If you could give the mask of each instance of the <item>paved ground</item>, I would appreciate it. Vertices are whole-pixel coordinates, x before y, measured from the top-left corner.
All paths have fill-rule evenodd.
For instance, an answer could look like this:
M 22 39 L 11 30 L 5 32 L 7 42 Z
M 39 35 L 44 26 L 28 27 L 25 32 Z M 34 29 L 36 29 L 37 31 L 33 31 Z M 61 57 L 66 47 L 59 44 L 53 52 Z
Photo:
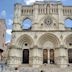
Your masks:
M 0 65 L 0 72 L 72 72 L 72 66 L 70 66 L 66 68 L 52 67 L 54 66 L 50 67 L 52 66 L 48 67 L 47 66 L 45 67 L 37 68 L 25 67 L 21 67 L 17 70 L 14 69 L 16 68 L 12 68 L 5 66 L 2 68 Z

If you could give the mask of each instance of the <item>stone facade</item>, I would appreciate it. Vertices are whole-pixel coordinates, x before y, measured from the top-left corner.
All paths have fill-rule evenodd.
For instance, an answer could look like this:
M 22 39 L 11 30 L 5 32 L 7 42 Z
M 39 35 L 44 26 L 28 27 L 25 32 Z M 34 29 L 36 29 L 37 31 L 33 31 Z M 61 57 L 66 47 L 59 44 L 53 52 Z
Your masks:
M 47 1 L 43 2 L 36 2 L 32 5 L 28 6 L 29 5 L 15 4 L 14 12 L 13 25 L 12 35 L 11 46 L 8 51 L 9 51 L 8 59 L 7 64 L 11 67 L 18 67 L 23 65 L 24 66 L 28 66 L 26 65 L 33 67 L 40 67 L 44 65 L 44 64 L 48 65 L 46 64 L 53 64 L 57 65 L 61 67 L 67 67 L 69 63 L 68 58 L 69 58 L 68 55 L 68 49 L 71 49 L 72 47 L 72 30 L 69 28 L 65 28 L 64 24 L 64 20 L 68 18 L 72 19 L 72 7 L 67 6 L 63 6 L 61 2 L 57 1 L 59 2 L 50 2 Z M 32 25 L 31 29 L 27 30 L 22 29 L 21 25 L 25 19 L 30 19 L 32 21 Z M 23 52 L 24 50 L 28 50 L 29 56 L 28 54 L 29 58 L 29 62 L 26 64 L 23 63 Z M 52 54 L 51 52 L 52 50 Z M 46 56 L 46 60 L 45 58 Z

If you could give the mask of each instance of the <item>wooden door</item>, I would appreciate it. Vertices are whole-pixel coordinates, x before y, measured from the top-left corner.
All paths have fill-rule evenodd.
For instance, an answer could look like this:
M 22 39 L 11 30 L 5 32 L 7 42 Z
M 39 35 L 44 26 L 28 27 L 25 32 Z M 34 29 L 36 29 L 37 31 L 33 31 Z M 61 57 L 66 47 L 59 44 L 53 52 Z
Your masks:
M 54 62 L 54 50 L 52 49 L 50 49 L 50 63 L 53 64 Z
M 68 57 L 69 63 L 72 63 L 72 49 L 68 49 Z
M 29 64 L 29 49 L 24 49 L 23 52 L 23 64 Z
M 48 63 L 48 51 L 49 50 L 45 49 L 43 51 L 43 63 Z

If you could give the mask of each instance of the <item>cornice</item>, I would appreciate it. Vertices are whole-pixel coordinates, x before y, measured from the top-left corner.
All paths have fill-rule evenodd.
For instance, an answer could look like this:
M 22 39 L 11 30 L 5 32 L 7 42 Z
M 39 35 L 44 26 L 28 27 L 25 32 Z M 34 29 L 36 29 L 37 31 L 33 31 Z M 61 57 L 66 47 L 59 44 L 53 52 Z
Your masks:
M 12 32 L 72 32 L 72 30 L 12 30 Z

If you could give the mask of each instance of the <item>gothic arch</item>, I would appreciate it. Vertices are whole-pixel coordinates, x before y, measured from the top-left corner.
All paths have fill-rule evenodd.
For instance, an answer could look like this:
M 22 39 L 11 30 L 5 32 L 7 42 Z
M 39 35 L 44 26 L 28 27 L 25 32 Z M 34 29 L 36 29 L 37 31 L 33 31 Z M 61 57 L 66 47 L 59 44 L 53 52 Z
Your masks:
M 37 42 L 39 47 L 43 48 L 47 46 L 47 47 L 52 48 L 58 47 L 60 43 L 60 42 L 57 36 L 53 34 L 49 33 L 44 33 L 46 34 L 41 35 L 38 40 L 38 42 Z M 45 46 L 44 47 L 44 45 L 45 45 Z
M 64 44 L 68 49 L 68 47 L 72 47 L 72 34 L 70 34 L 66 36 L 64 40 Z
M 66 16 L 65 18 L 64 16 L 64 20 L 69 19 L 71 19 L 72 21 L 72 16 Z
M 22 29 L 31 29 L 32 25 L 32 20 L 31 19 L 27 17 L 27 18 L 24 19 L 21 26 L 22 26 Z
M 30 19 L 32 22 L 32 19 L 28 17 L 27 17 L 23 19 L 23 21 L 27 19 Z
M 33 47 L 34 43 L 32 37 L 26 34 L 22 35 L 17 39 L 16 44 L 17 47 L 22 48 L 23 46 L 23 45 L 30 48 L 31 47 Z
M 29 20 L 33 21 L 33 17 L 31 16 L 27 16 L 29 17 L 25 16 L 22 18 L 22 22 L 26 19 L 31 19 Z

